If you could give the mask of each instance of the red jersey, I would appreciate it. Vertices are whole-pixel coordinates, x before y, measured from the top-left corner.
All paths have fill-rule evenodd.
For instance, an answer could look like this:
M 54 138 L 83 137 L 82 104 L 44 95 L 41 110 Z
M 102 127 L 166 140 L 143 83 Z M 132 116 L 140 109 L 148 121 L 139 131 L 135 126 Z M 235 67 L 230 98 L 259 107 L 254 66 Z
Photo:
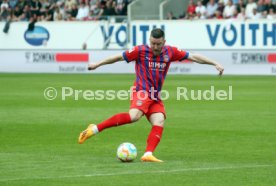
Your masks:
M 161 91 L 163 83 L 166 77 L 171 62 L 176 61 L 181 61 L 188 58 L 189 54 L 188 52 L 182 50 L 172 46 L 164 46 L 160 55 L 158 56 L 154 56 L 151 48 L 147 45 L 140 45 L 122 53 L 124 58 L 128 62 L 135 61 L 135 65 L 136 79 L 135 81 L 136 91 L 143 90 L 149 92 L 153 88 L 159 92 Z
M 187 8 L 187 12 L 190 14 L 195 14 L 196 6 L 194 5 L 189 5 Z

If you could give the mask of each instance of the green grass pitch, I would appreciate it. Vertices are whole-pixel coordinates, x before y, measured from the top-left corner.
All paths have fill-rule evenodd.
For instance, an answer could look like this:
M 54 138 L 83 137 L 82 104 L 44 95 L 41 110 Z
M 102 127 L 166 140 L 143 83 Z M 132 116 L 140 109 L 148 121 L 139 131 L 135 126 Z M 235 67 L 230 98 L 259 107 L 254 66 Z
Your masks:
M 130 101 L 89 101 L 82 99 L 76 101 L 72 98 L 62 101 L 60 95 L 53 101 L 46 100 L 43 95 L 44 88 L 54 87 L 59 90 L 64 86 L 85 90 L 129 89 L 133 82 L 135 75 L 59 74 L 0 74 L 0 137 L 1 141 L 0 160 L 1 173 L 0 178 L 0 185 L 90 185 L 212 185 L 276 185 L 276 76 L 225 76 L 221 78 L 215 76 L 176 76 L 168 75 L 164 88 L 170 92 L 171 98 L 165 101 L 167 116 L 163 138 L 155 153 L 157 157 L 165 161 L 164 163 L 143 163 L 139 160 L 145 148 L 147 136 L 150 130 L 150 126 L 145 118 L 134 124 L 105 130 L 82 145 L 77 144 L 78 133 L 90 123 L 98 123 L 118 112 L 128 111 Z M 184 86 L 190 89 L 201 90 L 209 89 L 213 85 L 218 89 L 227 90 L 230 84 L 233 88 L 233 101 L 176 101 L 175 92 L 177 86 Z M 130 142 L 136 145 L 138 152 L 138 158 L 132 163 L 121 163 L 116 158 L 116 149 L 121 142 Z

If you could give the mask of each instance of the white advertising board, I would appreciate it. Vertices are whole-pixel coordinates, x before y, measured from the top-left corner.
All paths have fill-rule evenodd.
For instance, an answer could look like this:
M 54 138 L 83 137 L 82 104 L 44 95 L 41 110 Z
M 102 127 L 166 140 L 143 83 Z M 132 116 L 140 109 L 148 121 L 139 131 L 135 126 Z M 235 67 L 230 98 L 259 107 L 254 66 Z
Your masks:
M 174 21 L 132 21 L 129 26 L 125 23 L 121 24 L 117 23 L 97 22 L 37 22 L 34 31 L 27 31 L 28 22 L 15 22 L 11 24 L 10 29 L 8 33 L 0 32 L 0 49 L 33 49 L 50 50 L 54 49 L 59 50 L 78 50 L 82 48 L 83 43 L 87 43 L 87 49 L 120 49 L 129 48 L 136 45 L 144 44 L 148 44 L 149 40 L 150 32 L 154 27 L 158 27 L 163 28 L 166 34 L 167 43 L 184 49 L 191 50 L 251 50 L 255 49 L 264 50 L 276 50 L 276 26 L 275 21 L 271 20 L 246 21 L 230 20 L 186 21 L 180 20 Z M 5 23 L 1 22 L 0 28 L 3 28 Z
M 81 73 L 85 72 L 87 70 L 87 66 L 91 57 L 90 53 L 81 51 L 29 51 L 31 50 L 23 51 L 0 51 L 1 60 L 0 65 L 0 72 L 25 72 L 38 73 L 42 72 L 47 73 L 64 73 L 68 72 L 72 73 L 76 72 Z
M 124 52 L 121 50 L 94 50 L 88 51 L 76 50 L 72 51 L 62 50 L 28 50 L 24 51 L 20 50 L 16 51 L 0 50 L 1 61 L 0 64 L 0 72 L 12 72 L 51 73 L 134 73 L 134 63 L 118 62 L 114 64 L 103 66 L 94 71 L 88 71 L 87 67 L 89 63 L 97 62 L 109 56 Z M 194 50 L 189 52 L 199 53 L 216 60 L 222 64 L 225 68 L 225 74 L 260 75 L 276 75 L 276 54 L 275 50 L 257 51 L 241 51 L 237 50 L 233 51 L 218 51 Z M 169 74 L 212 74 L 216 76 L 217 72 L 213 66 L 205 65 L 184 61 L 182 62 L 174 62 L 170 67 Z
M 126 35 L 121 33 L 126 33 L 126 24 L 119 24 L 113 23 L 111 27 L 105 22 L 37 22 L 35 28 L 32 32 L 27 30 L 28 26 L 28 22 L 15 22 L 11 24 L 10 29 L 8 33 L 0 32 L 0 49 L 24 49 L 22 50 L 31 49 L 36 49 L 47 50 L 58 49 L 62 50 L 64 49 L 73 50 L 82 49 L 83 44 L 86 42 L 89 49 L 104 49 L 104 43 L 108 40 L 110 49 L 111 48 L 119 49 L 126 45 L 127 40 Z M 0 28 L 3 28 L 5 24 L 4 22 L 0 22 Z M 109 41 L 108 38 L 109 38 L 110 35 L 115 35 Z
M 149 44 L 150 31 L 155 27 L 162 28 L 166 34 L 166 40 L 169 45 L 174 45 L 183 49 L 189 49 L 198 50 L 202 49 L 211 50 L 234 50 L 267 49 L 276 50 L 276 25 L 274 21 L 269 21 L 265 20 L 259 21 L 252 21 L 224 20 L 220 21 L 216 20 L 200 21 L 188 21 L 179 20 L 175 21 L 162 21 L 153 23 L 150 21 L 135 21 L 131 26 L 131 42 L 133 46 L 140 44 Z

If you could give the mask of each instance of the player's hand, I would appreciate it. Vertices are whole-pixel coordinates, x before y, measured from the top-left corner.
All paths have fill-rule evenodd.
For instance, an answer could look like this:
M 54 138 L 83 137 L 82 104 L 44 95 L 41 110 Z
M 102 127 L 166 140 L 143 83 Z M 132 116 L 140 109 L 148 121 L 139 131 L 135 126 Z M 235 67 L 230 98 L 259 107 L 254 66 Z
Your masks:
M 219 72 L 219 76 L 221 76 L 223 74 L 224 68 L 222 65 L 218 64 L 215 65 L 216 68 Z
M 88 70 L 95 70 L 98 66 L 98 64 L 97 63 L 93 63 L 88 65 Z

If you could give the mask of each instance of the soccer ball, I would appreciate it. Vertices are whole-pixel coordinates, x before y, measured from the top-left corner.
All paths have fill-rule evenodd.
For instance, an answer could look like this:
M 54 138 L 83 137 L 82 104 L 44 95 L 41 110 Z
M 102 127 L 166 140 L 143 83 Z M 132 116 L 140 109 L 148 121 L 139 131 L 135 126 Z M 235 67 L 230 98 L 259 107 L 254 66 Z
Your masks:
M 133 144 L 126 142 L 121 144 L 120 145 L 117 150 L 117 158 L 123 162 L 130 162 L 134 160 L 137 156 L 137 151 L 136 147 Z

